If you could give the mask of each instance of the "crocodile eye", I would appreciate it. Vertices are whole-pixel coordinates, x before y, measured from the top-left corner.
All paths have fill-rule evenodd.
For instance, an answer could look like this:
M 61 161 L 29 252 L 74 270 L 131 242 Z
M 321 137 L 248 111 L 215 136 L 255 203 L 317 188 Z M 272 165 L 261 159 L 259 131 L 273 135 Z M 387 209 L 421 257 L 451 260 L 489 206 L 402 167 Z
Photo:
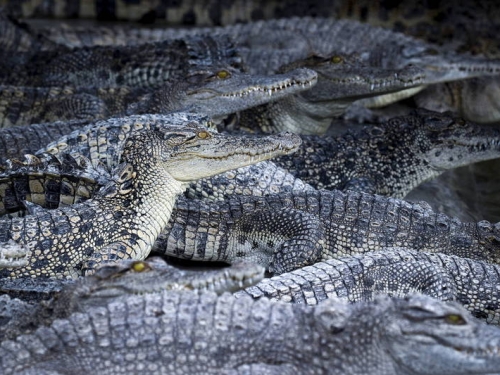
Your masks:
M 206 131 L 201 131 L 197 133 L 198 138 L 205 139 L 210 138 L 210 133 Z
M 439 55 L 439 51 L 437 49 L 433 48 L 430 48 L 426 50 L 427 54 L 429 55 L 436 56 L 434 55 Z
M 454 325 L 465 325 L 466 323 L 465 319 L 460 315 L 456 314 L 449 314 L 444 317 L 446 323 Z
M 462 126 L 462 127 L 466 126 L 467 122 L 462 118 L 460 118 L 455 121 L 457 125 Z
M 216 73 L 217 78 L 221 79 L 225 79 L 230 77 L 230 73 L 229 72 L 225 70 L 221 70 Z
M 338 64 L 342 62 L 343 60 L 341 56 L 338 56 L 336 55 L 332 57 L 330 61 L 332 62 L 330 63 Z
M 146 263 L 142 261 L 137 261 L 132 264 L 131 269 L 136 272 L 142 272 L 151 270 L 151 267 Z

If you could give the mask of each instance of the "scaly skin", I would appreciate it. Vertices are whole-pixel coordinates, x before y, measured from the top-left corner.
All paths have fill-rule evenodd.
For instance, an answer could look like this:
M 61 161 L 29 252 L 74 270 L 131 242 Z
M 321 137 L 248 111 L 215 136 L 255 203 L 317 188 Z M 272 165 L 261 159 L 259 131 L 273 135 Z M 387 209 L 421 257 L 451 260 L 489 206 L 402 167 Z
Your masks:
M 396 199 L 361 193 L 332 191 L 314 191 L 301 193 L 272 195 L 264 197 L 235 196 L 224 202 L 201 201 L 179 198 L 168 225 L 161 233 L 154 246 L 154 252 L 191 260 L 235 262 L 233 261 L 247 261 L 261 264 L 271 272 L 278 274 L 312 264 L 318 261 L 372 251 L 388 247 L 410 247 L 419 251 L 438 252 L 496 263 L 500 263 L 500 228 L 485 221 L 474 223 L 464 223 L 441 214 L 435 213 L 424 204 L 410 203 Z
M 4 58 L 12 58 L 12 55 L 17 53 L 26 54 L 26 56 L 34 55 L 41 51 L 52 50 L 58 48 L 62 50 L 65 49 L 61 45 L 50 40 L 50 39 L 30 28 L 27 24 L 20 22 L 13 17 L 9 15 L 4 11 L 0 9 L 0 54 L 4 60 Z
M 147 256 L 155 239 L 168 220 L 177 195 L 183 192 L 186 182 L 234 168 L 247 165 L 295 150 L 301 142 L 297 136 L 287 135 L 259 139 L 223 136 L 209 131 L 195 124 L 182 128 L 184 116 L 177 116 L 178 124 L 166 123 L 163 128 L 147 129 L 129 137 L 124 143 L 118 166 L 113 170 L 112 181 L 103 187 L 94 198 L 83 203 L 52 211 L 38 210 L 26 218 L 1 221 L 1 239 L 5 242 L 10 239 L 30 247 L 29 266 L 3 270 L 0 274 L 4 277 L 15 278 L 20 276 L 70 278 L 93 270 L 97 264 L 124 258 L 143 259 Z
M 245 74 L 229 66 L 217 67 L 204 67 L 197 72 L 193 72 L 189 78 L 153 89 L 121 87 L 117 88 L 33 87 L 5 86 L 0 87 L 0 126 L 6 127 L 16 125 L 80 119 L 94 120 L 128 115 L 148 113 L 158 113 L 163 114 L 176 111 L 189 112 L 208 115 L 215 119 L 222 118 L 230 114 L 293 94 L 311 88 L 316 82 L 316 74 L 313 70 L 297 69 L 280 75 L 268 76 Z
M 9 241 L 0 245 L 0 268 L 6 268 L 19 267 L 27 265 L 27 256 L 29 253 L 27 246 L 21 245 L 13 241 Z
M 18 336 L 15 341 L 3 341 L 0 348 L 1 368 L 5 374 L 60 374 L 78 371 L 92 371 L 104 374 L 114 374 L 123 372 L 213 374 L 229 373 L 304 374 L 371 374 L 380 375 L 407 374 L 491 374 L 497 372 L 500 364 L 500 329 L 486 325 L 472 318 L 464 308 L 455 303 L 438 301 L 426 296 L 415 296 L 405 299 L 378 298 L 373 302 L 348 305 L 332 299 L 314 307 L 281 304 L 264 300 L 254 301 L 248 298 L 235 299 L 232 295 L 199 294 L 173 291 L 136 296 L 129 296 L 122 302 L 113 303 L 70 315 L 67 319 L 57 320 L 48 327 L 41 327 L 32 334 Z
M 450 115 L 423 110 L 419 110 L 409 115 L 393 118 L 385 123 L 350 132 L 346 135 L 334 137 L 302 136 L 303 144 L 297 153 L 290 157 L 277 158 L 275 163 L 296 177 L 317 188 L 355 190 L 402 198 L 414 188 L 426 180 L 436 177 L 446 170 L 482 161 L 500 157 L 500 131 L 494 128 L 481 126 Z M 48 145 L 43 151 L 57 154 L 63 152 L 73 152 L 86 156 L 94 162 L 101 161 L 112 167 L 114 158 L 109 149 L 116 141 L 116 136 L 107 134 L 115 130 L 105 129 L 106 123 L 101 123 L 102 130 L 84 130 L 70 135 Z M 199 183 L 196 189 L 200 189 L 198 196 L 204 191 L 210 196 L 227 196 L 227 186 L 234 183 L 228 174 L 212 178 L 205 183 Z M 250 180 L 250 172 L 240 172 L 238 178 Z M 102 134 L 102 140 L 94 141 L 101 138 L 96 134 Z M 87 144 L 93 144 L 92 149 Z
M 92 166 L 91 162 L 83 157 L 75 158 L 67 154 L 63 154 L 61 159 L 49 154 L 39 158 L 32 155 L 25 155 L 25 161 L 8 159 L 4 165 L 0 167 L 0 215 L 18 212 L 26 208 L 27 202 L 42 206 L 45 208 L 52 209 L 66 206 L 85 201 L 93 196 L 103 186 L 111 180 L 111 176 L 106 169 Z
M 0 128 L 0 160 L 4 161 L 6 159 L 19 158 L 26 154 L 32 154 L 56 139 L 84 127 L 91 122 L 87 120 L 74 120 L 70 121 L 61 121 L 52 123 L 36 124 L 18 127 Z
M 457 54 L 437 45 L 429 43 L 389 30 L 364 24 L 350 20 L 342 20 L 323 18 L 295 17 L 288 19 L 273 19 L 223 27 L 182 29 L 172 28 L 141 30 L 128 30 L 131 35 L 124 38 L 127 42 L 135 40 L 140 43 L 165 40 L 193 35 L 209 34 L 214 35 L 227 35 L 234 39 L 243 60 L 248 65 L 250 72 L 259 74 L 276 72 L 281 66 L 302 59 L 306 59 L 312 55 L 326 58 L 336 54 L 359 54 L 362 61 L 373 67 L 400 69 L 412 64 L 426 71 L 425 83 L 434 83 L 467 78 L 484 75 L 497 75 L 500 67 L 498 61 L 489 61 L 483 58 Z
M 37 280 L 41 283 L 33 283 L 32 279 L 0 280 L 0 289 L 2 293 L 8 293 L 11 297 L 15 296 L 31 302 L 27 306 L 23 301 L 12 298 L 7 302 L 11 305 L 1 311 L 0 340 L 32 332 L 38 327 L 52 323 L 55 319 L 67 317 L 76 312 L 82 312 L 92 307 L 97 307 L 124 300 L 131 295 L 160 293 L 164 291 L 196 291 L 200 293 L 210 291 L 217 293 L 232 292 L 254 285 L 264 278 L 264 269 L 260 266 L 243 263 L 224 268 L 199 270 L 176 267 L 157 257 L 151 257 L 146 261 L 126 260 L 96 268 L 95 274 L 74 281 L 60 280 Z M 40 302 L 48 296 L 51 300 Z M 11 310 L 16 310 L 16 315 L 11 314 Z
M 482 126 L 452 115 L 422 110 L 418 110 L 406 116 L 395 117 L 384 123 L 359 129 L 338 137 L 326 137 L 302 136 L 303 144 L 297 153 L 290 157 L 276 158 L 275 163 L 297 177 L 317 188 L 351 190 L 357 190 L 400 198 L 404 197 L 414 188 L 426 180 L 437 177 L 446 170 L 500 157 L 500 130 L 489 126 Z
M 426 205 L 409 203 L 367 194 L 313 191 L 310 187 L 308 192 L 301 191 L 296 184 L 291 185 L 285 181 L 285 186 L 291 194 L 283 192 L 274 196 L 262 197 L 215 196 L 230 200 L 221 202 L 196 201 L 182 198 L 178 199 L 170 222 L 155 244 L 156 250 L 169 255 L 193 260 L 234 262 L 241 258 L 261 264 L 274 272 L 279 273 L 313 263 L 319 260 L 375 250 L 389 246 L 409 246 L 422 251 L 442 251 L 452 254 L 499 263 L 498 229 L 487 222 L 464 223 L 433 212 Z M 54 204 L 65 199 L 69 201 L 78 199 L 78 188 L 67 189 L 69 197 L 55 192 L 50 196 Z M 42 198 L 38 203 L 48 207 L 47 193 L 42 185 L 36 196 Z M 29 166 L 21 170 L 34 169 L 33 181 L 44 181 L 43 172 Z M 220 191 L 207 181 L 198 192 L 209 191 Z M 264 173 L 255 179 L 266 183 L 267 177 Z M 235 177 L 235 186 L 229 185 L 228 190 L 234 189 L 238 184 L 239 177 Z M 80 179 L 76 177 L 72 180 L 76 187 L 80 186 Z M 242 179 L 243 194 L 252 193 L 251 188 L 246 191 Z M 30 193 L 29 187 L 25 194 L 28 199 L 35 195 Z M 12 197 L 19 195 L 14 186 Z M 88 189 L 97 188 L 85 182 Z M 37 209 L 27 205 L 34 213 Z M 86 171 L 77 171 L 76 176 Z M 223 177 L 220 181 L 229 180 Z
M 93 47 L 71 50 L 56 50 L 39 53 L 27 59 L 25 63 L 19 63 L 13 62 L 9 69 L 1 74 L 0 82 L 5 85 L 56 86 L 63 86 L 67 85 L 80 86 L 115 87 L 119 86 L 140 87 L 157 87 L 164 84 L 186 79 L 194 70 L 198 71 L 203 66 L 214 66 L 219 65 L 237 68 L 241 67 L 241 59 L 237 56 L 232 42 L 226 37 L 193 36 L 186 38 L 147 44 L 139 46 L 121 47 Z M 8 65 L 8 61 L 3 63 Z
M 413 66 L 409 66 L 402 69 L 386 69 L 369 65 L 357 56 L 334 53 L 326 57 L 314 56 L 299 60 L 280 68 L 279 72 L 287 72 L 298 67 L 306 67 L 315 71 L 318 75 L 318 84 L 311 89 L 259 107 L 246 110 L 239 115 L 238 127 L 268 133 L 282 131 L 286 129 L 301 134 L 324 134 L 331 124 L 332 118 L 341 117 L 352 103 L 362 98 L 381 97 L 393 97 L 399 100 L 407 96 L 400 94 L 405 92 L 411 95 L 423 88 L 426 81 L 426 75 L 424 70 Z
M 256 285 L 235 293 L 236 297 L 247 295 L 257 298 L 267 298 L 278 301 L 314 305 L 328 298 L 341 298 L 353 302 L 373 300 L 377 295 L 382 294 L 397 297 L 403 297 L 413 293 L 422 293 L 443 300 L 455 300 L 460 303 L 476 317 L 482 319 L 491 324 L 500 325 L 500 294 L 497 286 L 500 281 L 500 269 L 498 265 L 444 254 L 419 252 L 406 248 L 388 248 L 380 251 L 328 260 L 287 273 L 263 280 Z

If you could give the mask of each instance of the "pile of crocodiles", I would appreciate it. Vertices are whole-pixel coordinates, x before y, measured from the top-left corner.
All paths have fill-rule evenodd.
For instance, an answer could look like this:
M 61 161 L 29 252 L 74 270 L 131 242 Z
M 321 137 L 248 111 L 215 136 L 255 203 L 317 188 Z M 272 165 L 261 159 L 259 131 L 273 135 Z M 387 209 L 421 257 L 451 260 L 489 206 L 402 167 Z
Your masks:
M 500 220 L 487 221 L 450 188 L 449 198 L 420 194 L 429 201 L 408 199 L 423 185 L 474 163 L 500 160 L 500 108 L 495 97 L 500 88 L 499 18 L 498 8 L 483 0 L 469 9 L 464 5 L 385 4 L 361 1 L 262 2 L 254 1 L 164 1 L 2 0 L 0 15 L 0 350 L 0 374 L 142 373 L 147 374 L 500 374 Z M 61 24 L 54 21 L 36 22 L 25 17 L 89 17 L 115 21 L 129 16 L 142 22 L 165 21 L 153 28 L 134 24 Z

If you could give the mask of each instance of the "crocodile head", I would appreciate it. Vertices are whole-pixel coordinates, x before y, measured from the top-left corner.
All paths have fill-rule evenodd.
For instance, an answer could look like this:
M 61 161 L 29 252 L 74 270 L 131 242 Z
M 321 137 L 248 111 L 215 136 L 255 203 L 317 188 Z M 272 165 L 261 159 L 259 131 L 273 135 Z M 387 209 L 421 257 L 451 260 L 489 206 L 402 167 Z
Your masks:
M 247 74 L 228 66 L 222 67 L 207 67 L 194 72 L 184 81 L 159 88 L 152 93 L 146 95 L 137 103 L 132 104 L 128 109 L 129 113 L 166 113 L 176 110 L 204 114 L 215 119 L 262 104 L 283 98 L 283 97 L 309 89 L 316 83 L 317 74 L 313 71 L 308 69 L 297 69 L 281 74 L 268 76 Z
M 481 374 L 496 373 L 500 365 L 500 329 L 483 323 L 473 318 L 465 308 L 454 302 L 442 302 L 426 296 L 415 295 L 401 300 L 394 299 L 394 307 L 386 311 L 384 331 L 382 335 L 383 345 L 396 364 L 397 373 L 428 374 Z
M 347 54 L 333 53 L 325 57 L 316 54 L 305 59 L 299 60 L 281 68 L 285 72 L 292 68 L 302 67 L 312 69 L 318 73 L 318 83 L 314 88 L 303 93 L 303 97 L 312 102 L 323 102 L 325 106 L 329 101 L 340 101 L 344 100 L 348 103 L 361 98 L 399 91 L 418 86 L 424 83 L 425 77 L 423 70 L 414 66 L 408 66 L 401 69 L 387 69 L 375 66 L 370 66 L 363 61 L 355 54 Z
M 486 125 L 481 125 L 466 121 L 449 113 L 440 113 L 419 109 L 407 116 L 401 116 L 395 117 L 380 125 L 369 127 L 363 136 L 357 136 L 365 139 L 369 144 L 366 149 L 376 156 L 379 163 L 384 159 L 394 165 L 405 166 L 404 171 L 418 169 L 424 174 L 420 178 L 430 178 L 435 177 L 446 170 L 500 157 L 500 130 Z
M 198 123 L 192 123 L 182 127 L 166 127 L 139 133 L 130 137 L 125 144 L 122 160 L 139 168 L 146 155 L 151 159 L 153 163 L 158 162 L 165 171 L 176 180 L 182 182 L 193 181 L 205 177 L 212 176 L 233 169 L 249 165 L 281 155 L 288 154 L 297 150 L 301 143 L 300 137 L 290 133 L 283 133 L 265 137 L 243 136 L 234 136 L 226 134 L 221 134 L 202 126 Z
M 486 125 L 481 125 L 470 122 L 458 117 L 451 116 L 449 113 L 441 114 L 424 110 L 420 110 L 416 112 L 421 118 L 421 122 L 416 129 L 418 142 L 422 145 L 423 154 L 422 156 L 430 166 L 437 170 L 445 170 L 500 157 L 500 130 Z
M 307 68 L 316 72 L 318 76 L 316 85 L 310 89 L 287 97 L 266 107 L 264 112 L 250 108 L 250 124 L 252 118 L 258 117 L 262 129 L 267 120 L 271 122 L 270 127 L 272 131 L 281 130 L 287 130 L 302 134 L 323 134 L 330 125 L 332 118 L 341 116 L 350 104 L 359 99 L 384 95 L 398 94 L 394 100 L 402 99 L 400 93 L 407 92 L 412 95 L 415 89 L 419 90 L 425 77 L 420 69 L 412 66 L 401 69 L 389 69 L 368 66 L 355 55 L 339 54 L 335 53 L 326 57 L 314 55 L 280 67 L 280 73 L 292 73 L 298 68 Z M 247 114 L 242 114 L 243 124 Z
M 157 293 L 167 290 L 193 290 L 201 292 L 210 290 L 220 294 L 227 292 L 233 292 L 254 285 L 264 277 L 264 268 L 258 265 L 247 263 L 240 263 L 221 268 L 197 269 L 171 265 L 165 262 L 161 257 L 150 257 L 147 261 L 133 260 L 122 260 L 116 263 L 108 263 L 99 267 L 94 274 L 64 289 L 56 298 L 51 307 L 57 315 L 68 311 L 67 304 L 76 304 L 80 309 L 92 306 L 100 306 L 122 296 L 126 297 L 127 295 Z

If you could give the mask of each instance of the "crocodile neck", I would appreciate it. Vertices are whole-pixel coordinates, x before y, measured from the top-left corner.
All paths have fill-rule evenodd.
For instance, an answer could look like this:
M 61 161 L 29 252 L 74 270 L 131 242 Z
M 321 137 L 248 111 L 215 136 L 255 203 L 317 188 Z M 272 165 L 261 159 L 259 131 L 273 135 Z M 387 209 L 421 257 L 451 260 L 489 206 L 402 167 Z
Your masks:
M 97 200 L 98 204 L 109 207 L 109 211 L 115 212 L 115 218 L 117 210 L 122 209 L 123 216 L 114 223 L 119 227 L 133 229 L 131 234 L 129 229 L 125 234 L 109 232 L 109 243 L 119 241 L 132 246 L 134 241 L 141 246 L 134 247 L 134 253 L 130 256 L 135 259 L 144 259 L 149 253 L 154 242 L 161 230 L 167 223 L 178 195 L 185 190 L 186 185 L 175 179 L 158 163 L 129 163 L 123 166 L 121 177 L 127 175 L 124 182 L 118 186 L 117 195 L 110 199 L 105 195 Z M 111 192 L 112 196 L 116 190 Z

